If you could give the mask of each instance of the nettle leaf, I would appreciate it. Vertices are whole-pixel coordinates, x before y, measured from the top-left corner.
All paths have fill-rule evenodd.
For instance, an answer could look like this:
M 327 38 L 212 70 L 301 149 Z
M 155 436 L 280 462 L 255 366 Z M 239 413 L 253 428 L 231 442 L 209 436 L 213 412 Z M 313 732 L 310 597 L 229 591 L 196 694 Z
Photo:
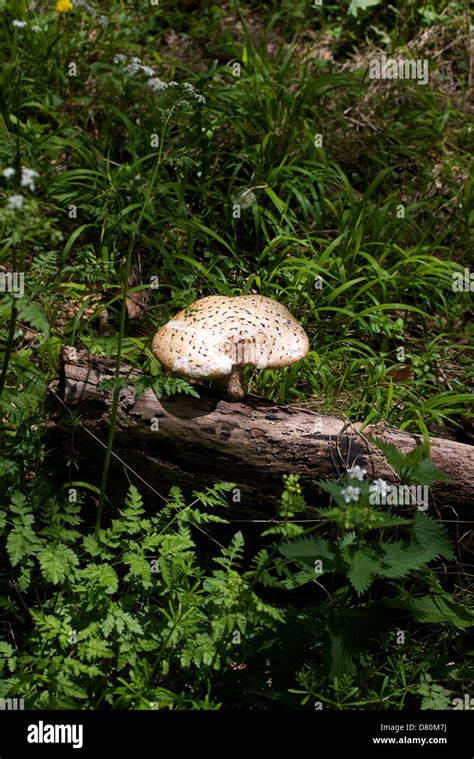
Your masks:
M 418 484 L 430 486 L 439 481 L 452 481 L 451 477 L 440 469 L 428 459 L 424 458 L 413 469 L 411 473 L 412 480 Z
M 396 446 L 390 443 L 375 438 L 371 441 L 383 451 L 389 464 L 395 469 L 402 479 L 402 481 L 410 481 L 419 485 L 431 485 L 437 481 L 451 481 L 450 476 L 445 473 L 429 460 L 426 454 L 424 446 L 417 446 L 407 454 L 402 453 Z
M 384 454 L 389 464 L 400 474 L 402 469 L 407 466 L 406 455 L 401 452 L 394 444 L 386 442 L 377 438 L 372 438 L 371 442 L 377 446 Z
M 372 550 L 365 548 L 357 548 L 352 553 L 350 560 L 348 571 L 348 577 L 355 590 L 360 595 L 369 588 L 378 569 L 379 565 Z
M 357 539 L 356 533 L 353 531 L 348 531 L 350 532 L 346 532 L 340 540 L 338 545 L 342 549 L 355 543 Z
M 423 445 L 415 446 L 411 451 L 404 455 L 405 465 L 412 469 L 418 465 L 425 457 L 425 449 Z
M 440 557 L 447 559 L 452 559 L 454 554 L 446 527 L 440 522 L 436 521 L 422 512 L 418 510 L 415 512 L 412 536 L 412 545 L 417 547 L 423 550 L 424 561 L 427 563 L 433 559 Z
M 283 543 L 280 547 L 278 551 L 288 558 L 305 565 L 309 564 L 314 565 L 316 560 L 321 560 L 324 571 L 332 571 L 336 568 L 337 560 L 336 548 L 323 538 L 310 536 L 298 538 L 290 542 Z
M 390 607 L 409 610 L 412 614 L 414 620 L 418 622 L 431 624 L 435 623 L 444 624 L 450 624 L 459 628 L 466 628 L 474 626 L 474 612 L 466 606 L 463 606 L 450 598 L 449 595 L 433 594 L 428 596 L 388 599 L 384 599 L 386 605 Z
M 401 578 L 406 576 L 411 572 L 420 568 L 425 565 L 424 555 L 409 545 L 400 541 L 395 541 L 391 543 L 380 543 L 377 549 L 377 553 L 379 560 L 378 575 L 389 578 Z
M 343 633 L 329 628 L 330 643 L 330 647 L 327 653 L 330 664 L 330 672 L 332 677 L 341 677 L 354 674 L 356 668 L 354 660 L 354 652 Z
M 46 581 L 56 584 L 65 580 L 72 570 L 79 562 L 78 558 L 72 549 L 63 544 L 44 548 L 38 554 L 38 558 L 43 576 Z
M 289 590 L 293 589 L 312 582 L 323 574 L 323 572 L 316 572 L 312 566 L 294 573 L 288 573 L 287 579 L 272 583 L 276 586 Z
M 344 500 L 342 495 L 341 497 L 341 490 L 344 486 L 345 483 L 337 482 L 333 480 L 319 480 L 318 483 L 318 487 L 322 490 L 330 495 L 340 504 L 344 505 Z M 325 509 L 320 509 L 317 511 L 321 512 L 325 511 Z

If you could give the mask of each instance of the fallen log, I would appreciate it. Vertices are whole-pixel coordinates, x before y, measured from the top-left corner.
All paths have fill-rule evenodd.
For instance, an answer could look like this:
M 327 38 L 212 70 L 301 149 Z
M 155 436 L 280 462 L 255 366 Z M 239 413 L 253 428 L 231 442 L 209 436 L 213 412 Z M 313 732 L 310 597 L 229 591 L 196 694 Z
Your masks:
M 274 514 L 274 506 L 282 488 L 282 474 L 297 473 L 314 506 L 322 503 L 315 498 L 314 480 L 338 476 L 349 466 L 358 464 L 366 468 L 371 479 L 382 478 L 392 483 L 399 481 L 382 453 L 370 442 L 375 437 L 394 444 L 403 452 L 408 452 L 421 442 L 420 436 L 402 431 L 374 426 L 364 428 L 296 406 L 278 406 L 265 401 L 227 402 L 204 388 L 199 388 L 201 399 L 180 395 L 158 399 L 150 388 L 138 400 L 131 385 L 121 391 L 115 440 L 111 488 L 116 481 L 146 482 L 152 492 L 165 496 L 173 483 L 192 490 L 222 480 L 234 482 L 241 493 L 240 502 L 235 504 L 241 517 L 268 516 Z M 66 442 L 71 436 L 71 420 L 64 408 L 81 415 L 81 425 L 75 426 L 74 444 L 83 465 L 99 479 L 110 415 L 113 389 L 98 390 L 98 384 L 114 377 L 115 362 L 66 347 L 63 356 L 62 374 L 57 393 L 61 401 L 53 411 L 49 424 L 57 446 L 58 434 Z M 451 477 L 452 482 L 438 482 L 430 490 L 430 508 L 452 507 L 455 514 L 468 514 L 474 493 L 474 447 L 447 439 L 430 439 L 431 460 Z M 124 363 L 120 373 L 122 377 L 136 377 L 138 372 Z

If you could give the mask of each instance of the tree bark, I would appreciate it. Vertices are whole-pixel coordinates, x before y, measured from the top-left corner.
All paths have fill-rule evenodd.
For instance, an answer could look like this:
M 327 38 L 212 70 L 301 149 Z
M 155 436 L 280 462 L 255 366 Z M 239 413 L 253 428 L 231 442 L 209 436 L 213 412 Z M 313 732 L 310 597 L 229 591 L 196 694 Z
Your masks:
M 157 504 L 174 483 L 186 489 L 198 489 L 222 480 L 234 482 L 242 495 L 233 494 L 233 511 L 242 517 L 271 516 L 282 489 L 282 474 L 297 473 L 311 504 L 315 508 L 323 503 L 314 484 L 315 480 L 339 476 L 349 466 L 358 464 L 366 468 L 371 479 L 382 478 L 392 483 L 399 481 L 382 454 L 370 441 L 375 437 L 394 444 L 403 452 L 407 452 L 421 442 L 420 436 L 378 426 L 367 427 L 361 431 L 359 426 L 297 406 L 278 406 L 262 400 L 249 399 L 244 402 L 228 402 L 211 393 L 207 388 L 199 387 L 200 399 L 181 395 L 157 399 L 151 388 L 138 400 L 131 385 L 122 390 L 115 439 L 111 486 L 130 481 L 139 486 L 144 481 Z M 74 427 L 74 454 L 80 457 L 81 471 L 85 468 L 89 476 L 98 476 L 103 460 L 113 389 L 99 391 L 96 385 L 114 376 L 115 361 L 66 348 L 63 355 L 62 374 L 58 389 L 59 401 L 52 411 L 49 424 L 57 446 L 58 434 L 67 446 L 71 437 L 71 418 L 64 408 L 81 416 L 81 424 Z M 432 438 L 430 442 L 431 460 L 452 478 L 451 482 L 438 482 L 430 490 L 429 510 L 449 507 L 453 519 L 468 514 L 474 493 L 474 447 L 449 440 Z M 140 376 L 138 372 L 123 364 L 120 371 L 123 377 Z

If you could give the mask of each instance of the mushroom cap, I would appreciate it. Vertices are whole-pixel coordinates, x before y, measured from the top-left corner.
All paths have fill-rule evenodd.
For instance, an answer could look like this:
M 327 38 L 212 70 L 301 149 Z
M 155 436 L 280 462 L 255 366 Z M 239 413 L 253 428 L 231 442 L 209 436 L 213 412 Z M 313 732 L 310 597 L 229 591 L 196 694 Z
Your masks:
M 305 332 L 285 306 L 270 298 L 258 295 L 230 296 L 209 296 L 199 300 L 179 312 L 155 334 L 152 345 L 153 352 L 163 367 L 179 375 L 195 379 L 216 379 L 229 375 L 234 367 L 252 365 L 260 369 L 276 369 L 286 367 L 305 357 L 309 349 L 309 341 Z

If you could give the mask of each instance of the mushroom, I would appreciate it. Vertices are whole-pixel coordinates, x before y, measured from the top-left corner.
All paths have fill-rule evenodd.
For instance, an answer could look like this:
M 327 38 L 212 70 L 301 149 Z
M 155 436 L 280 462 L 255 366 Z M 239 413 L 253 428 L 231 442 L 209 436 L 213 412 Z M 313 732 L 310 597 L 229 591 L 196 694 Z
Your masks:
M 200 299 L 178 313 L 156 333 L 152 345 L 154 354 L 164 368 L 186 378 L 199 380 L 218 379 L 229 400 L 241 400 L 245 395 L 242 380 L 243 367 L 248 365 L 261 369 L 278 369 L 286 367 L 305 357 L 309 349 L 309 341 L 305 332 L 285 306 L 270 298 L 259 295 L 230 296 L 211 296 Z

